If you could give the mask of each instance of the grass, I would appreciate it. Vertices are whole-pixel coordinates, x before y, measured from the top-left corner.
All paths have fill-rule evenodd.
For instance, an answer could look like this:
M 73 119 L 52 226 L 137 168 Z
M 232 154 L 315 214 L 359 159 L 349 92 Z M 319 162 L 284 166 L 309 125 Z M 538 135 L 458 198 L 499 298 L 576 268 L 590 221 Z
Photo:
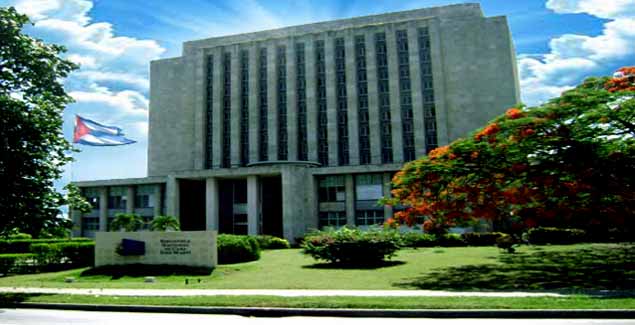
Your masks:
M 0 306 L 16 302 L 45 303 L 60 303 L 114 305 L 197 306 L 234 307 L 275 307 L 298 308 L 356 308 L 379 309 L 635 309 L 635 298 L 600 298 L 584 296 L 572 296 L 563 298 L 541 297 L 513 298 L 478 297 L 354 297 L 348 296 L 326 297 L 295 297 L 291 298 L 275 296 L 200 296 L 178 297 L 148 297 L 63 295 L 5 294 L 0 296 Z
M 209 275 L 174 275 L 156 276 L 156 283 L 144 283 L 142 276 L 81 275 L 87 269 L 79 269 L 60 272 L 26 275 L 19 275 L 0 278 L 0 287 L 110 288 L 197 289 L 419 289 L 446 290 L 492 290 L 496 291 L 515 290 L 569 290 L 578 291 L 588 289 L 600 290 L 605 289 L 628 291 L 632 293 L 635 288 L 635 246 L 615 244 L 582 244 L 565 246 L 520 247 L 515 255 L 506 254 L 494 247 L 472 247 L 413 249 L 402 249 L 393 259 L 394 263 L 390 263 L 383 267 L 366 269 L 341 269 L 318 263 L 302 254 L 296 249 L 264 251 L 259 261 L 229 265 L 220 265 Z M 65 283 L 64 279 L 71 276 L 76 278 L 75 283 Z

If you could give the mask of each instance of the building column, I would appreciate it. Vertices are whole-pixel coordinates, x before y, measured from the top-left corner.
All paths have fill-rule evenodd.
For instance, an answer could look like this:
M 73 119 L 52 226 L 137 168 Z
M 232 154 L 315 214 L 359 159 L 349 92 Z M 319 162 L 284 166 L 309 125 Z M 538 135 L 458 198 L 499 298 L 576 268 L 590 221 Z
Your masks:
M 206 178 L 206 191 L 205 195 L 206 213 L 205 212 L 206 220 L 206 230 L 219 230 L 219 193 L 218 182 L 217 178 Z
M 258 58 L 259 48 L 255 44 L 251 44 L 248 49 L 249 52 L 248 57 L 249 65 L 248 69 L 249 79 L 248 83 L 249 95 L 248 97 L 249 119 L 248 123 L 249 127 L 249 162 L 252 163 L 259 161 L 258 149 L 260 133 L 259 122 L 259 106 L 258 98 L 259 94 L 258 83 L 258 73 L 259 69 L 258 62 Z
M 230 55 L 230 71 L 231 75 L 230 80 L 230 98 L 231 106 L 230 110 L 231 114 L 230 125 L 230 167 L 240 167 L 240 152 L 242 144 L 241 141 L 241 105 L 240 107 L 241 99 L 240 86 L 241 80 L 240 51 L 237 45 L 231 46 Z
M 296 58 L 294 38 L 289 38 L 286 43 L 286 51 L 287 55 L 286 66 L 287 116 L 287 140 L 288 160 L 297 160 L 298 156 L 298 143 L 297 139 L 298 135 L 298 122 L 297 87 Z
M 223 78 L 222 51 L 218 48 L 213 50 L 213 61 L 214 69 L 212 73 L 212 89 L 213 93 L 212 98 L 212 147 L 212 167 L 215 169 L 220 168 L 222 161 L 222 127 L 223 117 L 222 113 L 223 107 Z
M 327 130 L 328 158 L 329 166 L 339 166 L 338 147 L 338 137 L 339 137 L 337 109 L 336 79 L 334 47 L 334 38 L 327 35 L 326 34 L 324 41 L 325 67 L 325 78 L 327 114 Z
M 267 51 L 267 116 L 268 122 L 267 126 L 268 140 L 268 146 L 267 150 L 268 154 L 268 160 L 273 161 L 278 160 L 278 104 L 277 100 L 278 96 L 277 67 L 277 58 L 276 43 L 270 41 L 266 43 Z
M 430 45 L 430 53 L 432 65 L 432 71 L 434 94 L 434 99 L 437 127 L 437 139 L 439 147 L 449 144 L 450 140 L 449 138 L 448 125 L 447 106 L 445 92 L 445 83 L 446 75 L 444 71 L 442 43 L 439 18 L 431 19 L 429 25 Z
M 384 197 L 391 197 L 391 174 L 389 173 L 383 173 L 383 193 Z M 393 207 L 385 204 L 384 209 L 384 216 L 385 220 L 386 220 L 393 217 Z
M 346 71 L 348 123 L 349 149 L 349 164 L 354 166 L 359 164 L 359 128 L 358 105 L 357 72 L 355 58 L 356 55 L 355 50 L 354 35 L 350 30 L 345 36 L 345 67 Z
M 100 190 L 99 207 L 100 207 L 99 212 L 99 231 L 107 231 L 108 212 L 108 188 L 103 186 Z
M 355 226 L 355 193 L 354 174 L 347 174 L 345 177 L 346 209 L 347 225 Z
M 166 198 L 165 196 L 166 204 L 166 215 L 175 217 L 176 219 L 180 221 L 179 210 L 179 195 L 180 195 L 178 178 L 177 180 L 175 176 L 168 176 L 166 184 Z
M 253 175 L 247 177 L 247 203 L 248 225 L 248 235 L 257 235 L 259 232 L 258 218 L 259 214 L 259 204 L 260 206 L 258 191 L 259 184 L 257 176 Z
M 156 184 L 154 190 L 154 207 L 153 205 L 154 210 L 153 214 L 155 219 L 158 216 L 163 215 L 162 208 L 162 185 L 160 184 Z
M 400 95 L 399 78 L 400 80 L 399 72 L 398 51 L 396 41 L 396 31 L 391 25 L 386 31 L 386 44 L 388 63 L 389 85 L 391 128 L 393 162 L 403 162 L 403 155 L 404 151 L 403 147 L 403 136 L 402 113 Z
M 317 118 L 318 110 L 316 100 L 317 100 L 316 87 L 316 76 L 315 53 L 314 40 L 312 37 L 302 38 L 305 43 L 306 85 L 306 101 L 307 123 L 307 148 L 308 160 L 312 162 L 318 162 L 318 151 Z
M 408 37 L 409 60 L 410 68 L 411 90 L 412 101 L 413 121 L 414 133 L 415 155 L 416 157 L 420 157 L 426 155 L 425 137 L 423 99 L 422 101 L 421 68 L 419 53 L 419 49 L 418 32 L 415 26 L 411 26 L 407 29 Z
M 135 204 L 134 199 L 135 201 L 135 187 L 131 185 L 127 187 L 127 191 L 126 198 L 127 196 L 126 205 L 126 213 L 130 214 L 134 212 L 134 208 Z
M 376 51 L 374 34 L 371 29 L 365 35 L 367 76 L 368 98 L 369 122 L 369 137 L 371 160 L 371 164 L 381 164 L 382 160 L 381 161 L 380 118 L 378 96 L 377 67 Z

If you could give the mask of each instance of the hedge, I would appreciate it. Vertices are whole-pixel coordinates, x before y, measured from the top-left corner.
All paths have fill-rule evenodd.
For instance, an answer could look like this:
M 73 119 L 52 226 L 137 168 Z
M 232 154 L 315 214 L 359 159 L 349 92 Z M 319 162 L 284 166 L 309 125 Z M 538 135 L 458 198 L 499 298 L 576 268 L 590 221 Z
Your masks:
M 469 246 L 492 246 L 497 244 L 497 240 L 502 237 L 507 236 L 507 234 L 500 232 L 485 232 L 481 233 L 477 232 L 470 232 L 468 233 L 463 233 L 461 236 L 465 243 Z
M 260 249 L 283 249 L 290 248 L 289 242 L 285 239 L 269 235 L 259 235 L 255 237 L 258 242 Z
M 0 274 L 5 275 L 12 273 L 16 274 L 27 273 L 33 273 L 36 269 L 35 258 L 35 254 L 27 253 L 29 254 L 0 254 Z
M 40 244 L 32 244 L 32 250 L 35 256 L 36 262 L 41 270 L 48 270 L 46 271 L 92 266 L 94 265 L 94 254 L 95 246 L 94 242 L 68 242 L 64 243 Z
M 260 259 L 260 247 L 256 238 L 252 236 L 240 235 L 220 234 L 217 241 L 218 263 L 221 264 L 228 264 L 252 261 Z
M 79 242 L 93 242 L 93 240 L 89 238 L 67 238 L 63 239 L 18 239 L 0 240 L 0 254 L 16 254 L 31 253 L 31 244 L 49 244 L 56 243 Z
M 390 259 L 400 247 L 401 240 L 399 234 L 393 231 L 373 230 L 364 231 L 344 227 L 337 230 L 316 231 L 306 236 L 302 248 L 303 253 L 311 256 L 317 260 L 323 260 L 332 263 L 353 266 L 375 265 L 380 264 L 386 259 Z
M 536 227 L 528 230 L 525 235 L 525 239 L 531 244 L 537 245 L 552 244 L 573 244 L 583 242 L 587 239 L 585 230 L 579 229 L 568 229 L 549 227 Z
M 414 248 L 423 247 L 432 247 L 439 246 L 439 242 L 437 241 L 437 237 L 433 234 L 422 233 L 412 232 L 409 232 L 401 234 L 401 245 L 404 247 L 410 247 Z

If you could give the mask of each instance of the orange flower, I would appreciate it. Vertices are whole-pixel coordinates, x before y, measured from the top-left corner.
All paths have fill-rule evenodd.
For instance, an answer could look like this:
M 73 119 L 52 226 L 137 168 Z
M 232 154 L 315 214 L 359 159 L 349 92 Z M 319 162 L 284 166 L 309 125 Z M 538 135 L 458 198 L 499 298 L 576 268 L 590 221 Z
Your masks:
M 535 130 L 534 130 L 530 128 L 524 128 L 526 129 L 522 129 L 520 133 L 520 136 L 523 137 L 531 136 L 531 135 L 535 134 Z
M 516 119 L 521 117 L 524 115 L 521 110 L 520 110 L 516 108 L 511 108 L 507 110 L 505 114 L 509 119 Z
M 439 147 L 432 150 L 428 155 L 431 158 L 429 159 L 433 159 L 441 157 L 448 153 L 450 148 L 446 144 L 446 146 Z
M 477 151 L 475 151 L 471 153 L 470 157 L 473 159 L 477 159 L 479 155 L 479 152 Z
M 492 123 L 479 132 L 475 135 L 475 140 L 480 141 L 483 137 L 490 136 L 494 135 L 500 131 L 500 128 L 497 123 Z

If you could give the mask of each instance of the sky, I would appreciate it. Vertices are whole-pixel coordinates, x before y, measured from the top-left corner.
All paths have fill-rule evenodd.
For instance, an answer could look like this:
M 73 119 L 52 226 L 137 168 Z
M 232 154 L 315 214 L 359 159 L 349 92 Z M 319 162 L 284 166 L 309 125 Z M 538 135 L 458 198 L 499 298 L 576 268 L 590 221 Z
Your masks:
M 129 138 L 136 140 L 135 144 L 116 147 L 78 147 L 82 152 L 72 154 L 76 160 L 67 167 L 63 178 L 56 183 L 60 187 L 71 181 L 140 177 L 147 176 L 147 158 L 149 62 L 155 59 L 179 56 L 184 41 L 364 15 L 459 3 L 465 1 L 417 0 L 321 0 L 317 1 L 283 0 L 189 0 L 167 1 L 115 0 L 0 0 L 0 6 L 13 6 L 31 18 L 33 25 L 25 27 L 25 32 L 44 41 L 65 45 L 69 51 L 64 56 L 82 66 L 65 81 L 66 89 L 75 100 L 64 112 L 64 136 L 72 140 L 73 118 L 78 114 L 103 123 L 121 127 Z M 486 17 L 503 15 L 507 17 L 516 49 L 523 103 L 533 106 L 552 98 L 589 76 L 608 75 L 620 67 L 635 64 L 635 0 L 471 0 L 479 2 Z

